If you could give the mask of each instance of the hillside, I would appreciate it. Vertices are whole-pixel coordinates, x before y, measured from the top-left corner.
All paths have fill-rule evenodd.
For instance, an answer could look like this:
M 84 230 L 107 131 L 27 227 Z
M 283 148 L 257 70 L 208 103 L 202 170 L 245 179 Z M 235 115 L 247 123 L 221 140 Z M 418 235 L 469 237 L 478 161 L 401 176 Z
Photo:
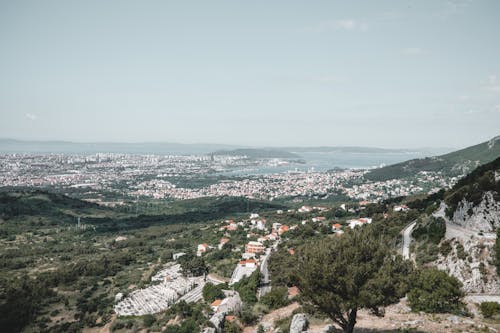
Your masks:
M 463 149 L 439 156 L 423 158 L 424 159 L 415 159 L 376 169 L 369 172 L 365 177 L 374 181 L 381 181 L 398 178 L 410 177 L 422 171 L 440 172 L 452 176 L 457 176 L 465 174 L 469 172 L 479 165 L 487 163 L 492 161 L 500 156 L 500 135 L 488 141 Z
M 500 293 L 500 285 L 496 268 L 494 264 L 496 241 L 493 231 L 498 230 L 500 224 L 500 157 L 493 161 L 480 166 L 463 178 L 454 186 L 443 193 L 441 207 L 429 217 L 421 216 L 413 232 L 413 236 L 416 242 L 416 260 L 421 264 L 429 264 L 447 272 L 461 281 L 464 290 L 469 293 L 496 294 Z M 423 230 L 421 221 L 426 219 L 433 221 L 437 228 Z M 432 207 L 436 207 L 439 203 L 436 197 Z
M 446 215 L 456 223 L 476 230 L 490 231 L 496 228 L 500 227 L 500 157 L 493 161 L 479 167 L 462 179 L 451 189 L 446 192 L 444 197 L 447 205 Z

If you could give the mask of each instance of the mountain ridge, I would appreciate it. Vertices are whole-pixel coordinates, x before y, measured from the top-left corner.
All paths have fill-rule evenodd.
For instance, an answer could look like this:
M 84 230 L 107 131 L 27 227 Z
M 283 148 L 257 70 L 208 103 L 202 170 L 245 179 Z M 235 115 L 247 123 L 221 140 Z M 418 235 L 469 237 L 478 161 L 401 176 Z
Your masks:
M 492 161 L 500 156 L 500 136 L 496 136 L 488 141 L 445 154 L 433 157 L 428 157 L 421 159 L 415 159 L 371 170 L 366 176 L 367 179 L 377 181 L 383 181 L 398 178 L 402 178 L 411 176 L 423 171 L 441 172 L 446 173 L 451 176 L 458 176 L 466 174 L 478 166 Z

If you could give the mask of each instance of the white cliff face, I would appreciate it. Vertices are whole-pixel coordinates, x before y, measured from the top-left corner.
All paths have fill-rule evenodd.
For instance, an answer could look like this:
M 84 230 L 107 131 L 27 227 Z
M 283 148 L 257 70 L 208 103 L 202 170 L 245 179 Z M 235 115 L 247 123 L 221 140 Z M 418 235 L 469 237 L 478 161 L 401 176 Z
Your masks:
M 477 206 L 473 206 L 473 203 L 466 201 L 465 199 L 460 202 L 453 216 L 452 222 L 474 231 L 490 232 L 500 227 L 500 202 L 495 201 L 492 192 L 486 192 L 483 196 L 482 200 Z
M 438 269 L 446 271 L 451 275 L 455 277 L 463 283 L 463 290 L 468 293 L 477 293 L 496 294 L 500 293 L 500 283 L 494 266 L 489 264 L 492 259 L 493 247 L 495 243 L 495 239 L 491 238 L 477 237 L 472 237 L 464 241 L 455 239 L 450 240 L 451 252 L 445 256 L 440 254 L 438 259 L 435 263 Z M 463 251 L 458 250 L 463 245 Z

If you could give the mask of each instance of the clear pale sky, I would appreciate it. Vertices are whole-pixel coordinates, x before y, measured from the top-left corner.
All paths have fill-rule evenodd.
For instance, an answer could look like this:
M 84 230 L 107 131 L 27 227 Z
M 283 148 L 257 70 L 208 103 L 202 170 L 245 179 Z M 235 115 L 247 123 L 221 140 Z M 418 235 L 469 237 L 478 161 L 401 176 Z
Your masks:
M 0 0 L 0 137 L 18 139 L 127 142 L 162 141 L 189 143 L 207 142 L 252 145 L 350 145 L 392 147 L 462 147 L 481 142 L 500 134 L 500 1 L 232 1 L 14 1 Z

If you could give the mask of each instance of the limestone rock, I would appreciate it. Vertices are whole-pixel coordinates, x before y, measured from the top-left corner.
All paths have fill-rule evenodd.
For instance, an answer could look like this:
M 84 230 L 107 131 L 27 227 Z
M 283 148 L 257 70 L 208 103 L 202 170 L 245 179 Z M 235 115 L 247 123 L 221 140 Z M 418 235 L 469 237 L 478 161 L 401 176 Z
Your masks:
M 307 330 L 308 326 L 308 322 L 307 317 L 303 314 L 295 314 L 292 319 L 292 321 L 290 327 L 290 333 L 299 333 L 304 332 Z

